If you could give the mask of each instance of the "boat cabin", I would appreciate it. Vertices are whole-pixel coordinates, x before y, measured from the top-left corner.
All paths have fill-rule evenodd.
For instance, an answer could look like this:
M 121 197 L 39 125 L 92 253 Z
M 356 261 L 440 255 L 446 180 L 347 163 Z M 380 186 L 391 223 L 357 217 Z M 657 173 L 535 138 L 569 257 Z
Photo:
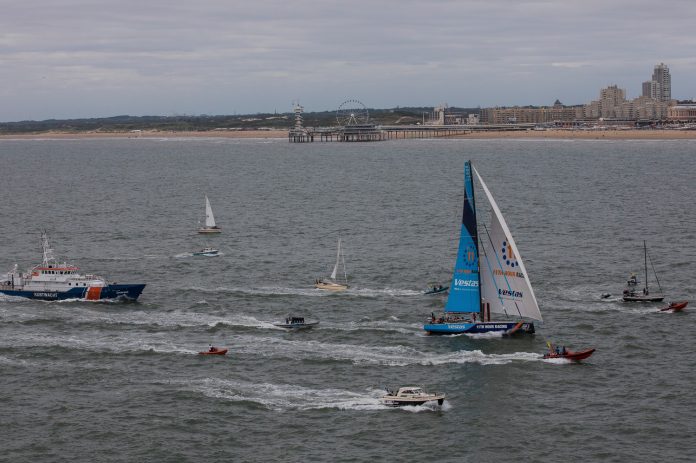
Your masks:
M 402 387 L 398 389 L 397 396 L 402 397 L 415 396 L 419 396 L 426 395 L 425 391 L 420 387 Z

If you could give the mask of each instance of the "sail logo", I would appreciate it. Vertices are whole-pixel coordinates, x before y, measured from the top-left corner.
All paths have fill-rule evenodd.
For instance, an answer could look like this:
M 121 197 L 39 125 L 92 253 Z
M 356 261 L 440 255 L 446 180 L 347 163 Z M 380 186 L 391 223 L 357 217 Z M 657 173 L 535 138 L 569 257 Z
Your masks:
M 454 285 L 457 287 L 478 287 L 480 283 L 476 280 L 472 280 L 454 279 Z
M 477 252 L 475 246 L 466 246 L 462 253 L 461 260 L 463 267 L 468 269 L 473 270 L 477 269 L 478 265 Z
M 499 295 L 503 297 L 507 297 L 518 298 L 520 299 L 523 298 L 523 293 L 520 291 L 501 289 L 499 287 L 498 291 Z
M 493 271 L 494 275 L 498 276 L 511 277 L 524 278 L 524 274 L 520 272 L 513 271 L 507 270 L 509 271 L 503 271 L 499 269 L 493 269 Z
M 508 266 L 513 268 L 519 266 L 519 265 L 513 251 L 511 244 L 505 240 L 502 243 L 502 258 Z

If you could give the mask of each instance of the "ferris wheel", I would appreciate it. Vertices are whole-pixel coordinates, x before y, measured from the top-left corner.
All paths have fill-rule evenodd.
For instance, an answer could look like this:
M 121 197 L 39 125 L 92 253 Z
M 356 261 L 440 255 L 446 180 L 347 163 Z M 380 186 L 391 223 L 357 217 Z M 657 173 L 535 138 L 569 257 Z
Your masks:
M 351 126 L 367 124 L 369 120 L 369 114 L 367 109 L 363 103 L 358 100 L 352 99 L 343 102 L 339 107 L 336 113 L 336 117 L 337 121 L 340 126 Z

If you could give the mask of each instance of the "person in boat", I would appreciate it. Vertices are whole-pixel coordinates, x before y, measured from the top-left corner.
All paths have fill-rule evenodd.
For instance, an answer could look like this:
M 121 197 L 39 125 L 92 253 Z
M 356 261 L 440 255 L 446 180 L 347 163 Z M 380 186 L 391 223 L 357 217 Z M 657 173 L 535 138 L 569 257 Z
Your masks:
M 215 347 L 211 345 L 213 344 L 210 344 L 209 347 L 209 352 L 214 352 L 218 349 Z
M 636 286 L 637 284 L 637 278 L 635 274 L 635 273 L 632 272 L 627 282 L 629 286 Z

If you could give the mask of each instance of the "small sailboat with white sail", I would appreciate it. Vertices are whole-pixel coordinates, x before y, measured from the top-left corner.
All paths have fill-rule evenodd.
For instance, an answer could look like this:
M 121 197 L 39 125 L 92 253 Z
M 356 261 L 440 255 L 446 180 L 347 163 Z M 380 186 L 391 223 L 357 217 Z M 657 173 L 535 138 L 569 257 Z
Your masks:
M 535 331 L 533 320 L 542 321 L 541 314 L 526 270 L 515 242 L 498 206 L 480 175 L 467 160 L 464 169 L 464 202 L 459 247 L 448 299 L 442 315 L 431 314 L 431 318 L 424 324 L 424 330 L 433 334 L 447 334 L 500 332 L 504 334 L 531 333 Z M 484 227 L 484 233 L 479 237 L 472 171 L 476 176 L 491 206 L 491 227 Z M 505 316 L 504 320 L 491 320 L 491 314 Z
M 198 229 L 198 233 L 203 234 L 214 234 L 221 233 L 221 228 L 217 226 L 215 221 L 209 199 L 206 194 L 205 199 L 205 221 L 204 226 Z
M 320 279 L 315 280 L 315 288 L 330 291 L 343 291 L 349 288 L 348 284 L 345 263 L 345 257 L 342 251 L 341 239 L 339 236 L 338 240 L 336 262 L 328 281 Z M 342 263 L 344 278 L 342 282 L 337 279 L 339 268 Z
M 639 282 L 635 273 L 632 272 L 627 282 L 627 286 L 623 292 L 623 301 L 628 302 L 660 302 L 664 300 L 664 295 L 661 286 L 650 257 L 647 250 L 646 242 L 644 239 L 644 264 L 645 278 L 644 285 L 640 293 L 637 288 Z M 651 292 L 648 286 L 648 261 L 650 261 L 658 288 L 658 291 L 651 293 Z

